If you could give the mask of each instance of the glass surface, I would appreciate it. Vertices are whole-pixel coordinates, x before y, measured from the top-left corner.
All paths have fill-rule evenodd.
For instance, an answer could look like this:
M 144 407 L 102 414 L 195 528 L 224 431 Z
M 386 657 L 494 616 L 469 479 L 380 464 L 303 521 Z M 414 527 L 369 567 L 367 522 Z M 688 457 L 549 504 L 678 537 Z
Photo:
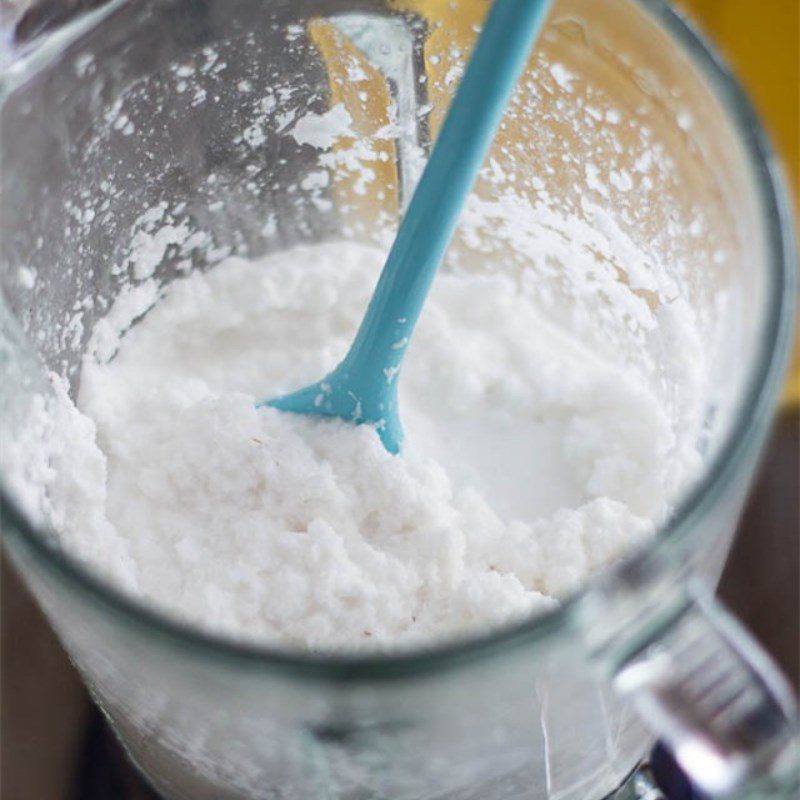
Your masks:
M 553 613 L 490 636 L 399 656 L 313 658 L 227 642 L 174 623 L 102 584 L 24 519 L 13 497 L 3 497 L 7 545 L 103 710 L 156 788 L 168 798 L 600 798 L 619 785 L 645 751 L 649 740 L 637 719 L 606 683 L 603 670 L 635 628 L 646 627 L 691 575 L 714 582 L 719 574 L 773 406 L 787 348 L 793 263 L 786 211 L 758 125 L 732 81 L 679 19 L 661 3 L 557 1 L 475 194 L 485 204 L 508 199 L 509 187 L 527 203 L 548 193 L 579 216 L 597 212 L 585 204 L 592 163 L 604 185 L 625 184 L 618 174 L 643 156 L 637 138 L 644 126 L 671 179 L 645 190 L 610 194 L 605 212 L 640 248 L 654 247 L 688 268 L 679 278 L 697 306 L 713 314 L 712 294 L 726 286 L 734 298 L 726 334 L 737 342 L 720 361 L 706 469 L 658 540 Z M 208 233 L 209 241 L 167 249 L 154 274 L 165 283 L 192 269 L 210 269 L 230 252 L 254 256 L 306 242 L 341 237 L 386 244 L 441 120 L 487 3 L 361 0 L 279 3 L 167 0 L 160 2 L 114 2 L 33 45 L 2 75 L 0 123 L 2 329 L 0 333 L 0 406 L 3 425 L 18 425 L 43 381 L 41 363 L 80 382 L 80 358 L 94 322 L 131 281 L 130 242 L 148 224 L 143 212 L 164 203 L 174 224 Z M 452 244 L 445 269 L 520 269 L 534 255 L 504 228 L 502 217 L 466 223 Z M 350 112 L 352 137 L 326 148 L 303 145 L 280 132 L 301 110 L 323 113 L 340 103 Z M 586 333 L 600 349 L 616 343 L 616 321 L 597 317 Z M 582 297 L 563 284 L 551 309 L 555 325 Z M 604 126 L 618 112 L 629 126 L 614 139 L 604 136 Z M 19 267 L 34 268 L 38 277 L 32 289 L 19 280 Z M 313 177 L 322 170 L 332 178 L 321 190 Z M 544 280 L 553 264 L 534 262 Z M 603 665 L 590 655 L 603 642 Z M 82 306 L 82 327 L 70 324 Z M 699 219 L 702 234 L 686 236 Z

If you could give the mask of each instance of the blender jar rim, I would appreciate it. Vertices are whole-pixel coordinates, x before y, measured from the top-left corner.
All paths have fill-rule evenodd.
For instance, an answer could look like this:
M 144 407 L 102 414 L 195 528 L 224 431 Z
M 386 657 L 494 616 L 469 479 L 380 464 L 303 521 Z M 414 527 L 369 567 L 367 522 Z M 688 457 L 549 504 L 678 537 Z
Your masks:
M 340 653 L 308 654 L 265 644 L 242 642 L 169 617 L 145 601 L 127 595 L 54 544 L 53 537 L 32 525 L 0 484 L 0 515 L 4 536 L 10 534 L 60 582 L 66 582 L 119 618 L 172 646 L 243 667 L 270 668 L 300 678 L 334 681 L 383 680 L 428 673 L 534 644 L 560 630 L 567 630 L 577 614 L 576 606 L 591 595 L 601 581 L 612 583 L 663 558 L 686 536 L 703 528 L 698 524 L 733 477 L 740 461 L 760 434 L 772 410 L 788 358 L 793 327 L 796 255 L 791 205 L 778 162 L 753 107 L 732 71 L 693 25 L 663 0 L 632 0 L 670 35 L 709 83 L 742 144 L 753 176 L 764 224 L 769 271 L 764 325 L 748 379 L 731 427 L 701 479 L 681 499 L 672 515 L 651 542 L 585 582 L 579 589 L 564 599 L 559 607 L 490 632 L 444 643 L 374 654 Z M 26 49 L 19 60 L 0 65 L 0 103 L 10 90 L 22 84 L 79 35 L 91 29 L 130 0 L 112 0 L 106 5 L 84 13 Z

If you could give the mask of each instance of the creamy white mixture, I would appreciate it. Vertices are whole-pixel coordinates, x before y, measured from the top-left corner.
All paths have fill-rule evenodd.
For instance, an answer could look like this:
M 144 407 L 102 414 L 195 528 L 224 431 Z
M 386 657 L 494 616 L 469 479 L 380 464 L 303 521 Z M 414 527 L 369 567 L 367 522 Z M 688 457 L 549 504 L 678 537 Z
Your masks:
M 94 350 L 104 358 L 86 357 L 76 411 L 57 382 L 56 449 L 41 466 L 48 492 L 47 509 L 67 546 L 119 584 L 177 616 L 227 634 L 315 650 L 408 645 L 467 633 L 553 607 L 561 596 L 651 534 L 696 466 L 695 435 L 640 373 L 604 359 L 542 317 L 526 285 L 507 274 L 440 273 L 400 376 L 400 411 L 407 437 L 402 457 L 388 455 L 372 428 L 255 408 L 256 401 L 306 384 L 329 371 L 344 354 L 363 313 L 384 258 L 383 252 L 350 242 L 299 248 L 253 262 L 232 257 L 206 274 L 194 273 L 169 285 L 153 309 L 118 342 L 118 330 L 155 295 L 126 295 L 95 330 Z

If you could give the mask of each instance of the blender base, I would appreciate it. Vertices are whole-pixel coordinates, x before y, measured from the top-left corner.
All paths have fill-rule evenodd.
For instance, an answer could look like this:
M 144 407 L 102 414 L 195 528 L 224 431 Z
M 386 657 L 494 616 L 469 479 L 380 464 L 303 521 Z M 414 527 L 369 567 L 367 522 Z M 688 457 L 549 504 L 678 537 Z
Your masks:
M 131 762 L 100 712 L 95 708 L 87 730 L 80 761 L 74 795 L 77 800 L 107 800 L 112 797 L 116 800 L 164 800 L 149 785 L 136 767 Z M 665 796 L 657 787 L 647 765 L 643 763 L 629 775 L 618 789 L 601 800 L 666 800 Z

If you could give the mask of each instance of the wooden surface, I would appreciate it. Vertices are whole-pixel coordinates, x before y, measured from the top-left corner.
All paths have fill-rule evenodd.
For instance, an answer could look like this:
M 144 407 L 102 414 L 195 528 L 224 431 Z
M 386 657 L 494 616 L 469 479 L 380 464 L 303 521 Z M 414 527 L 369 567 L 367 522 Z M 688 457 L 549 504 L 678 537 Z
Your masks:
M 2 740 L 2 762 L 0 766 L 0 795 L 3 800 L 153 800 L 153 796 L 125 760 L 97 711 L 92 707 L 78 679 L 54 637 L 16 576 L 5 565 L 1 576 L 2 632 L 0 659 L 0 733 Z M 800 685 L 800 500 L 800 417 L 796 413 L 786 414 L 778 421 L 759 479 L 741 524 L 739 535 L 721 585 L 722 596 L 780 663 L 796 688 Z

